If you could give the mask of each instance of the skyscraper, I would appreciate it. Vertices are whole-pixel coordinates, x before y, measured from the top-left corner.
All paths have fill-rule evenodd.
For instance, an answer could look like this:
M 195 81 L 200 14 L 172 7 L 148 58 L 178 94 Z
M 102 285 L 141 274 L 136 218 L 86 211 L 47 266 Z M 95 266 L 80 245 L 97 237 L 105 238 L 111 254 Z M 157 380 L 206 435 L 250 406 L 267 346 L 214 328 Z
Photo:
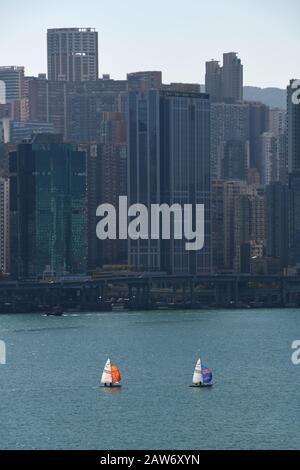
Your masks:
M 128 180 L 129 204 L 141 203 L 150 209 L 151 204 L 189 204 L 205 204 L 205 245 L 203 250 L 196 252 L 185 251 L 185 240 L 175 240 L 171 235 L 171 240 L 138 240 L 129 242 L 129 261 L 131 265 L 144 267 L 151 270 L 161 269 L 171 273 L 207 273 L 211 271 L 212 260 L 211 251 L 210 201 L 211 195 L 210 164 L 210 102 L 207 94 L 191 93 L 179 93 L 151 90 L 144 93 L 130 92 L 128 100 Z
M 206 71 L 205 80 L 206 92 L 210 94 L 211 100 L 214 102 L 227 102 L 231 103 L 238 102 L 243 100 L 243 66 L 240 59 L 237 57 L 237 53 L 233 52 L 223 53 L 223 66 L 219 66 L 219 61 L 213 60 L 206 62 Z
M 289 174 L 289 265 L 294 266 L 300 263 L 300 170 L 296 170 Z
M 86 81 L 98 79 L 98 32 L 92 28 L 61 28 L 59 29 L 48 29 L 47 36 L 48 66 L 48 79 L 55 81 L 61 80 L 66 81 Z
M 24 98 L 24 67 L 20 66 L 0 66 L 0 80 L 5 83 L 6 101 L 10 101 L 19 99 Z
M 87 243 L 87 236 L 86 157 L 85 153 L 77 151 L 76 145 L 62 143 L 62 139 L 55 135 L 40 135 L 35 137 L 31 143 L 23 143 L 17 146 L 17 152 L 12 152 L 10 156 L 11 212 L 11 262 L 13 275 L 23 278 L 42 276 L 45 271 L 61 275 L 65 273 L 86 273 Z
M 222 101 L 222 69 L 218 61 L 214 60 L 206 62 L 205 88 L 205 90 L 210 96 L 212 102 L 217 102 Z
M 290 173 L 296 170 L 300 170 L 300 103 L 298 102 L 300 99 L 300 80 L 291 80 L 289 85 L 287 88 L 287 109 L 288 117 L 287 121 L 288 145 L 288 159 L 289 173 Z
M 277 258 L 279 260 L 281 269 L 288 266 L 288 223 L 289 219 L 288 217 L 289 197 L 288 186 L 279 182 L 274 182 L 266 187 L 265 220 L 266 242 L 266 255 L 273 258 Z
M 269 130 L 269 107 L 259 102 L 246 102 L 249 108 L 249 128 L 250 162 L 250 168 L 257 168 L 260 174 L 262 170 L 261 165 L 261 135 Z
M 237 53 L 233 52 L 223 54 L 222 82 L 222 89 L 223 99 L 231 101 L 243 101 L 243 66 L 240 59 L 237 57 Z
M 9 273 L 9 212 L 9 180 L 4 178 L 0 178 L 0 273 Z
M 249 118 L 249 109 L 248 105 L 241 103 L 236 103 L 232 104 L 226 103 L 211 103 L 211 160 L 212 179 L 218 179 L 223 178 L 222 170 L 226 149 L 227 142 L 231 141 L 231 147 L 234 145 L 242 147 L 242 152 L 240 156 L 239 164 L 248 166 L 249 150 L 249 127 L 250 123 Z M 225 173 L 229 175 L 229 171 Z
M 96 238 L 96 227 L 98 220 L 96 216 L 96 211 L 98 206 L 104 203 L 112 204 L 114 207 L 118 207 L 119 196 L 127 196 L 127 153 L 126 134 L 125 117 L 123 113 L 111 112 L 104 112 L 100 128 L 100 143 L 88 143 L 78 145 L 79 149 L 85 151 L 87 155 L 88 197 L 88 266 L 90 270 L 100 267 L 104 264 L 127 264 L 127 240 L 109 240 L 101 241 Z

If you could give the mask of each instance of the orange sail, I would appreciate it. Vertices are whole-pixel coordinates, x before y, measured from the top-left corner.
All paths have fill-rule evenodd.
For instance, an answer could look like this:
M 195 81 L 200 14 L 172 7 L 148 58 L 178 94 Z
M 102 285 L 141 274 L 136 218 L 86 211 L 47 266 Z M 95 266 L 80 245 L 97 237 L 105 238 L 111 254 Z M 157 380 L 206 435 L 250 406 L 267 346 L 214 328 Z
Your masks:
M 111 366 L 112 376 L 112 383 L 119 382 L 121 381 L 121 375 L 119 370 L 117 366 L 113 365 Z

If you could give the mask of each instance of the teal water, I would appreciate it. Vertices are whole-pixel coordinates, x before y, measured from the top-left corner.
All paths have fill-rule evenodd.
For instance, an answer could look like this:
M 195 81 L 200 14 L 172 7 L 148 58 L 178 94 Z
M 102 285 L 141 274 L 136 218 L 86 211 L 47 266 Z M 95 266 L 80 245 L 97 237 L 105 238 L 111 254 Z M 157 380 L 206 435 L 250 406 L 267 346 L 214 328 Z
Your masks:
M 269 449 L 300 449 L 300 367 L 291 364 L 292 342 L 300 337 L 300 310 L 283 310 L 250 310 L 174 311 L 68 315 L 60 318 L 37 315 L 0 315 L 0 339 L 5 340 L 7 349 L 7 364 L 0 367 L 0 449 Z M 115 391 L 99 389 L 99 377 L 108 356 L 120 366 L 124 381 L 122 389 Z M 213 369 L 215 385 L 209 390 L 189 388 L 195 362 L 200 355 L 205 365 Z

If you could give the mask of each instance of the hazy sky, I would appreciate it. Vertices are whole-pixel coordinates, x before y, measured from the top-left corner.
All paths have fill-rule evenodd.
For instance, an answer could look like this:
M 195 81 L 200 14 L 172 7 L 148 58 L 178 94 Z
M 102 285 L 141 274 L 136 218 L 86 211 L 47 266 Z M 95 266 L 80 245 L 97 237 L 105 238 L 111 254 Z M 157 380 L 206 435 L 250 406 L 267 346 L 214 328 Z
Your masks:
M 299 58 L 300 42 L 300 0 L 153 0 L 149 1 L 137 0 L 26 0 L 0 0 L 0 16 L 1 20 L 0 33 L 0 65 L 24 65 L 28 75 L 47 71 L 46 52 L 46 29 L 56 27 L 95 27 L 99 33 L 100 74 L 110 73 L 112 78 L 125 79 L 126 73 L 142 70 L 162 70 L 164 83 L 180 81 L 204 83 L 205 61 L 212 58 L 221 59 L 223 52 L 237 51 L 244 65 L 244 81 L 246 85 L 286 87 L 288 80 L 300 76 L 300 62 Z

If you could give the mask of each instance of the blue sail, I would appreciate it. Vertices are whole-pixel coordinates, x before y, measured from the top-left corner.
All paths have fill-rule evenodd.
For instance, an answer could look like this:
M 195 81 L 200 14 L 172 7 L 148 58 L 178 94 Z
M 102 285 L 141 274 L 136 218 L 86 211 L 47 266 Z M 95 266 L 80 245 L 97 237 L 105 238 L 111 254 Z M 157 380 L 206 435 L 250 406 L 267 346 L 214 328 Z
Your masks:
M 203 364 L 202 369 L 203 383 L 206 384 L 210 383 L 212 380 L 213 374 L 212 376 L 212 371 L 205 366 Z

